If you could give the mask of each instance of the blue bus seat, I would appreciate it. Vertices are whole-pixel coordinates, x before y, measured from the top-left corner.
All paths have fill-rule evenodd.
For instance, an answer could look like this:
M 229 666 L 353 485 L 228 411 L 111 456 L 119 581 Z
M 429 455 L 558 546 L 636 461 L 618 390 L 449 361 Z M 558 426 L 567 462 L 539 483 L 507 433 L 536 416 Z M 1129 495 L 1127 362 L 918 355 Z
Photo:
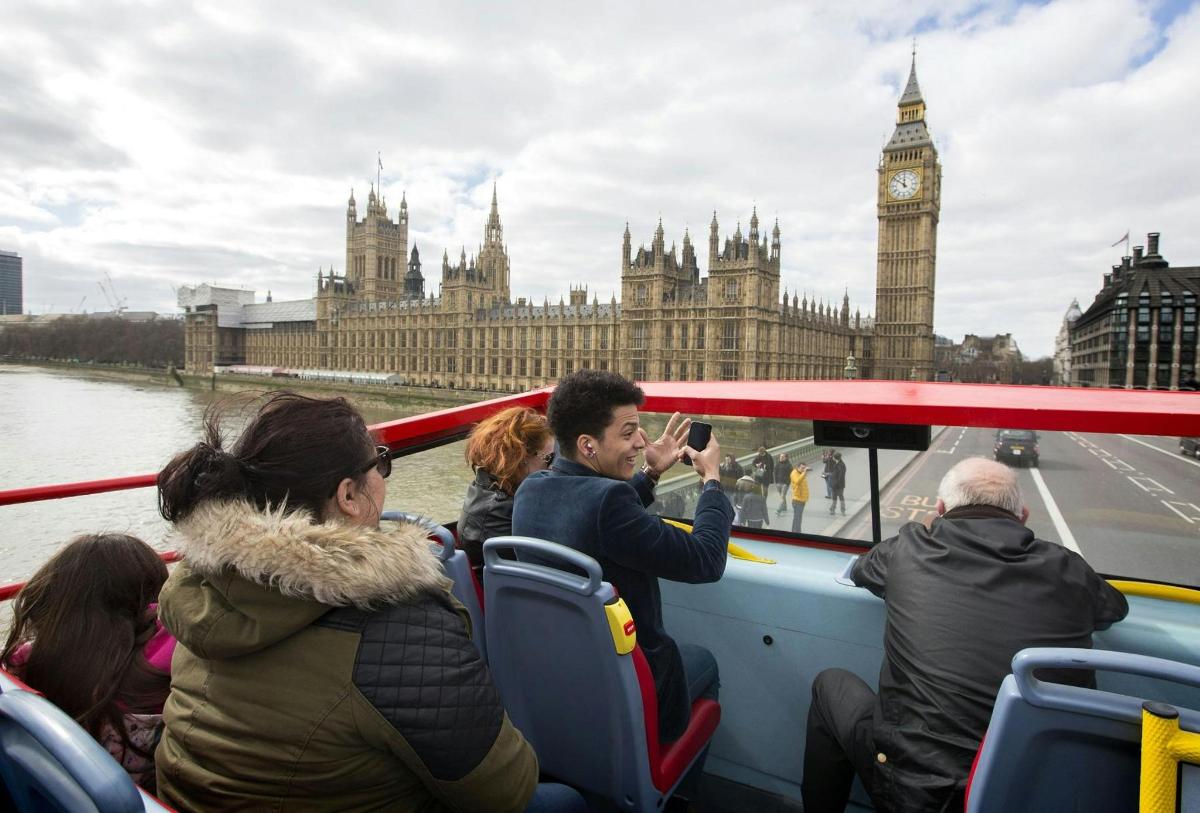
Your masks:
M 483 661 L 488 662 L 482 598 L 483 591 L 464 551 L 457 548 L 454 535 L 446 528 L 416 514 L 399 511 L 386 511 L 381 514 L 381 520 L 413 522 L 425 525 L 429 530 L 430 536 L 437 538 L 440 544 L 433 549 L 446 575 L 453 582 L 452 593 L 466 607 L 472 623 L 472 639 Z
M 119 763 L 71 718 L 43 697 L 19 688 L 5 688 L 0 695 L 0 771 L 12 801 L 19 811 L 97 811 L 101 813 L 131 813 L 168 810 L 147 794 L 142 793 Z
M 698 700 L 693 706 L 688 730 L 674 744 L 659 743 L 654 681 L 637 641 L 631 618 L 623 622 L 616 608 L 623 608 L 612 585 L 604 581 L 597 561 L 569 547 L 541 540 L 512 536 L 492 538 L 483 544 L 490 669 L 510 718 L 537 751 L 542 770 L 554 779 L 609 800 L 621 811 L 658 811 L 710 740 L 720 720 L 720 705 L 712 700 Z M 500 558 L 500 550 L 514 550 L 518 560 Z
M 966 813 L 999 813 L 1018 810 L 1050 810 L 1125 811 L 1138 809 L 1142 707 L 1144 699 L 1093 689 L 1044 682 L 1034 677 L 1033 670 L 1046 668 L 1100 670 L 1139 675 L 1200 688 L 1200 667 L 1152 657 L 1121 652 L 1063 648 L 1033 648 L 1020 651 L 1013 659 L 1013 671 L 1002 683 L 987 732 L 979 750 L 967 790 Z M 1180 709 L 1180 723 L 1184 730 L 1200 732 L 1200 711 Z M 1194 772 L 1184 771 L 1183 797 L 1195 799 L 1198 792 Z

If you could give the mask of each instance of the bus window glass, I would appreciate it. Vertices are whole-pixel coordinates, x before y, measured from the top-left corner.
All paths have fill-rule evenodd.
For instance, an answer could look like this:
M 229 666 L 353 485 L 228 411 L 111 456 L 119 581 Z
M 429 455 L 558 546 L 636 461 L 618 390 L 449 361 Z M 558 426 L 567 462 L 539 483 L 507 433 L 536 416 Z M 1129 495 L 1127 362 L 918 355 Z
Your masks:
M 907 522 L 930 522 L 937 514 L 939 483 L 950 468 L 970 456 L 996 460 L 1013 469 L 1029 516 L 1027 525 L 1038 537 L 1076 550 L 1098 571 L 1108 576 L 1200 586 L 1200 561 L 1194 553 L 1200 542 L 1200 438 L 1186 438 L 1032 430 L 1016 428 L 933 427 L 930 448 L 923 452 L 878 450 L 881 538 L 894 537 Z M 735 466 L 727 466 L 721 478 L 732 501 L 741 506 L 734 534 L 783 532 L 780 539 L 790 541 L 796 513 L 791 488 L 774 482 L 765 490 L 753 470 L 759 447 L 765 447 L 777 467 L 780 453 L 788 454 L 788 464 L 807 464 L 808 493 L 799 528 L 803 536 L 859 545 L 872 544 L 872 518 L 869 479 L 869 452 L 865 449 L 834 448 L 844 465 L 845 516 L 828 495 L 821 447 L 813 446 L 811 423 L 804 421 L 693 416 L 712 423 L 724 456 L 731 455 Z M 661 479 L 651 511 L 689 521 L 694 515 L 699 480 L 686 467 L 676 466 Z M 757 509 L 745 509 L 747 491 L 764 493 L 767 512 L 760 529 Z M 659 436 L 668 416 L 643 413 L 642 422 L 652 440 Z

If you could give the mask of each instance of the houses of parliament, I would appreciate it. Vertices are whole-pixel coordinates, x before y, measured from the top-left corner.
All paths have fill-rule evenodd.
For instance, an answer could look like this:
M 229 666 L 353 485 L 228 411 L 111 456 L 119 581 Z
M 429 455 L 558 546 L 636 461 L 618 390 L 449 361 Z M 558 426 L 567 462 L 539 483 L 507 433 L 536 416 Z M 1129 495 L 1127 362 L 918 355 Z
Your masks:
M 614 370 L 636 380 L 841 379 L 851 355 L 862 378 L 928 380 L 932 373 L 935 264 L 942 170 L 929 132 L 914 63 L 898 106 L 896 130 L 882 152 L 877 171 L 878 253 L 875 319 L 851 311 L 847 295 L 838 306 L 810 302 L 780 288 L 781 232 L 777 221 L 768 230 L 752 212 L 747 229 L 722 238 L 716 212 L 708 229 L 706 275 L 702 275 L 696 246 L 685 229 L 681 249 L 667 245 L 661 219 L 649 245 L 634 249 L 627 224 L 621 253 L 621 299 L 602 302 L 585 287 L 571 288 L 566 299 L 538 304 L 510 296 L 510 266 L 495 188 L 479 251 L 469 259 L 464 249 L 454 262 L 444 252 L 435 296 L 415 245 L 409 250 L 409 204 L 403 198 L 394 219 L 373 186 L 361 216 L 352 191 L 347 204 L 344 272 L 318 270 L 313 300 L 254 303 L 254 292 L 203 285 L 181 287 L 178 302 L 185 312 L 185 370 L 198 374 L 233 365 L 383 374 L 403 384 L 498 391 L 520 391 L 549 384 L 578 368 Z

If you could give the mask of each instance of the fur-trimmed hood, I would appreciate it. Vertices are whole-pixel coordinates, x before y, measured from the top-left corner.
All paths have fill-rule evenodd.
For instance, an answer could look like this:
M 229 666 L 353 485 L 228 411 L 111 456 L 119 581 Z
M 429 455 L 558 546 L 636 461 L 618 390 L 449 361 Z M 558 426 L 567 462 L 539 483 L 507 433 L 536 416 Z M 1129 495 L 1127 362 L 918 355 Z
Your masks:
M 184 556 L 191 571 L 209 579 L 232 570 L 248 582 L 273 588 L 283 595 L 333 607 L 353 605 L 365 609 L 411 599 L 423 592 L 445 589 L 447 581 L 427 539 L 432 526 L 410 522 L 388 523 L 386 529 L 358 527 L 339 523 L 314 524 L 308 511 L 261 511 L 246 500 L 204 503 L 177 525 L 171 541 Z

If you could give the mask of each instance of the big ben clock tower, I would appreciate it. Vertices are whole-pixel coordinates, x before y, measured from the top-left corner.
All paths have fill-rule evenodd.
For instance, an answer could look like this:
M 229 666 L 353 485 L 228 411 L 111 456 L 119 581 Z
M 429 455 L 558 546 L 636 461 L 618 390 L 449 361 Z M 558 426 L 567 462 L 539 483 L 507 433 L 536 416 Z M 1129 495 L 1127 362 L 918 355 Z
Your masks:
M 915 73 L 915 51 L 911 71 L 899 103 L 896 130 L 883 150 L 878 170 L 878 250 L 876 312 L 872 353 L 874 379 L 907 380 L 915 374 L 916 380 L 931 380 L 933 365 L 933 324 L 937 227 L 940 207 L 941 166 L 925 121 L 925 106 Z

